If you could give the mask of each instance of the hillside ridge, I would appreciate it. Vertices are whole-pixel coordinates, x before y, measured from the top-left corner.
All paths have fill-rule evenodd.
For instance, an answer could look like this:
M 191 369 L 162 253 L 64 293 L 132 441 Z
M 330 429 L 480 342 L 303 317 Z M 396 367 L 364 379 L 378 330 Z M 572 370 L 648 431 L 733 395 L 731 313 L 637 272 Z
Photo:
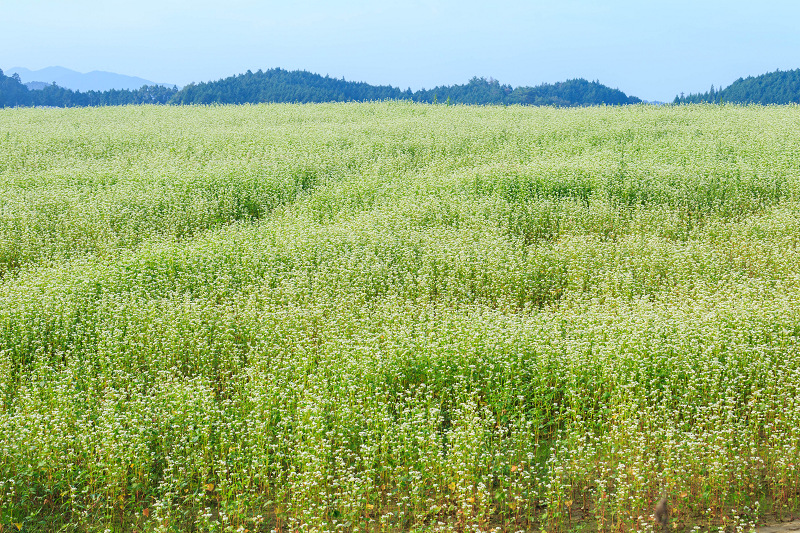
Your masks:
M 112 89 L 104 91 L 79 91 L 56 85 L 36 86 L 37 90 L 31 92 L 18 73 L 6 77 L 0 69 L 0 106 L 38 106 L 71 107 L 140 104 L 233 104 L 256 103 L 311 103 L 357 101 L 404 100 L 427 103 L 514 105 L 549 105 L 561 107 L 596 105 L 619 105 L 641 103 L 640 99 L 597 82 L 579 78 L 531 87 L 513 87 L 493 79 L 474 77 L 465 84 L 422 89 L 414 92 L 393 87 L 346 80 L 299 70 L 289 71 L 277 67 L 264 71 L 248 72 L 214 81 L 192 83 L 181 89 L 159 85 L 144 85 L 137 89 Z
M 673 103 L 714 103 L 761 104 L 765 105 L 774 104 L 785 104 L 800 103 L 800 69 L 785 71 L 778 70 L 757 76 L 741 77 L 724 89 L 715 89 L 713 84 L 708 92 L 691 94 L 684 96 L 676 96 Z

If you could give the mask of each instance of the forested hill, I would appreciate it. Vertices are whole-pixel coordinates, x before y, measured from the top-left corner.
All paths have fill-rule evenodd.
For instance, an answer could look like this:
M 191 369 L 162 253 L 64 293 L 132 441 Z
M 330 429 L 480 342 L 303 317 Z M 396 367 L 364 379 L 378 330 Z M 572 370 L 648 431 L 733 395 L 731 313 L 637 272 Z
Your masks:
M 754 77 L 740 78 L 724 89 L 717 90 L 713 87 L 706 93 L 691 94 L 687 96 L 676 96 L 674 103 L 723 103 L 727 102 L 745 104 L 751 103 L 768 105 L 769 104 L 781 104 L 800 103 L 800 69 L 785 71 L 777 71 Z
M 544 84 L 533 87 L 518 87 L 514 89 L 509 85 L 502 85 L 495 80 L 474 77 L 468 84 L 437 87 L 433 89 L 416 91 L 413 96 L 414 101 L 429 102 L 446 102 L 468 104 L 511 104 L 568 106 L 636 104 L 642 102 L 639 98 L 627 95 L 618 89 L 612 89 L 596 81 L 590 82 L 584 79 L 574 79 L 552 84 Z
M 171 103 L 182 104 L 198 104 L 221 103 L 235 104 L 273 102 L 296 102 L 305 103 L 314 102 L 367 101 L 410 98 L 410 95 L 390 86 L 375 86 L 361 82 L 352 82 L 302 71 L 288 71 L 278 68 L 265 71 L 251 72 L 214 81 L 187 85 L 172 98 Z
M 149 103 L 154 104 L 202 104 L 223 103 L 232 104 L 274 102 L 334 102 L 341 101 L 410 100 L 427 103 L 578 106 L 593 105 L 617 105 L 639 103 L 639 99 L 599 83 L 580 79 L 531 87 L 510 87 L 495 80 L 475 77 L 464 85 L 442 86 L 428 90 L 422 89 L 414 92 L 389 86 L 377 86 L 300 71 L 288 71 L 277 68 L 264 71 L 250 72 L 215 81 L 188 85 L 181 90 L 160 86 L 145 86 L 137 90 L 119 90 L 78 92 L 52 85 L 40 90 L 30 90 L 15 76 L 9 77 L 0 72 L 0 107 L 23 106 L 46 106 L 63 107 L 117 105 Z
M 519 87 L 514 89 L 509 85 L 502 85 L 496 80 L 475 77 L 465 85 L 442 86 L 432 89 L 413 92 L 409 89 L 405 91 L 389 86 L 375 86 L 361 82 L 352 82 L 302 71 L 288 71 L 281 69 L 273 69 L 266 71 L 250 72 L 212 82 L 189 85 L 175 95 L 171 102 L 184 104 L 197 103 L 317 102 L 346 101 L 369 101 L 391 99 L 404 99 L 429 103 L 476 104 L 516 104 L 572 106 L 608 104 L 617 105 L 641 102 L 638 98 L 629 96 L 617 89 L 612 89 L 601 84 L 580 79 L 534 87 Z

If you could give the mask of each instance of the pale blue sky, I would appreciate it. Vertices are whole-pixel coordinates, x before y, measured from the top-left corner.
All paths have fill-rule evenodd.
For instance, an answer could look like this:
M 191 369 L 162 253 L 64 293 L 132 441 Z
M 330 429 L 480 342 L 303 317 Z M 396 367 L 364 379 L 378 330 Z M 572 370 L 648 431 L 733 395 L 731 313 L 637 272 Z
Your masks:
M 678 92 L 706 91 L 711 84 L 725 86 L 741 76 L 800 67 L 800 2 L 764 0 L 760 2 L 681 0 L 651 2 L 627 0 L 600 1 L 574 0 L 485 2 L 446 0 L 383 2 L 359 0 L 336 1 L 174 0 L 0 0 L 0 68 L 24 67 L 34 69 L 57 65 L 84 72 L 103 70 L 181 85 L 194 81 L 206 81 L 261 68 L 301 69 L 351 80 L 416 88 L 465 82 L 474 75 L 491 77 L 514 86 L 554 82 L 576 77 L 596 80 L 647 100 L 671 100 Z

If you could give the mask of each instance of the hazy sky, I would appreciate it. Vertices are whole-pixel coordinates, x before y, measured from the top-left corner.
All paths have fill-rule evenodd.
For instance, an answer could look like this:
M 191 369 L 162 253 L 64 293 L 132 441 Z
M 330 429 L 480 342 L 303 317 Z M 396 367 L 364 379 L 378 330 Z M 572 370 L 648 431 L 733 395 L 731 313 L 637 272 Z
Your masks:
M 512 85 L 533 85 L 579 77 L 598 81 L 647 100 L 671 100 L 679 92 L 707 91 L 711 84 L 726 86 L 739 77 L 800 67 L 800 1 L 615 0 L 611 1 L 572 0 L 481 2 L 467 0 L 345 1 L 291 0 L 279 2 L 247 0 L 103 0 L 0 0 L 0 68 L 62 66 L 83 72 L 105 70 L 178 85 L 216 79 L 246 71 L 276 67 L 305 70 L 353 80 L 415 89 L 465 82 L 474 75 L 491 77 Z

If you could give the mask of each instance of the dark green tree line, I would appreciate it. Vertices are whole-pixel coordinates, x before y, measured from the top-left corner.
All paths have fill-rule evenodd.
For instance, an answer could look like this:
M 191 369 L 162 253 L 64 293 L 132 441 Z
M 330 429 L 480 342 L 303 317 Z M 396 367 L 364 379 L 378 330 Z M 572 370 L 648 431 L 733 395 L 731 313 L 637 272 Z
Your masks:
M 576 79 L 554 84 L 544 84 L 534 87 L 512 87 L 491 79 L 474 77 L 466 84 L 422 89 L 415 92 L 388 86 L 378 86 L 320 75 L 304 71 L 289 71 L 277 68 L 271 70 L 244 73 L 215 81 L 191 84 L 180 90 L 162 86 L 144 86 L 138 90 L 76 91 L 52 85 L 39 90 L 30 90 L 16 77 L 6 77 L 0 72 L 0 106 L 45 106 L 62 107 L 143 104 L 232 104 L 278 102 L 294 103 L 397 100 L 410 100 L 427 103 L 578 106 L 593 105 L 617 105 L 639 103 L 639 99 L 596 82 Z
M 764 104 L 762 105 L 800 103 L 800 69 L 786 71 L 777 71 L 754 77 L 740 78 L 724 89 L 715 90 L 713 84 L 708 92 L 677 96 L 673 103 L 713 103 Z

